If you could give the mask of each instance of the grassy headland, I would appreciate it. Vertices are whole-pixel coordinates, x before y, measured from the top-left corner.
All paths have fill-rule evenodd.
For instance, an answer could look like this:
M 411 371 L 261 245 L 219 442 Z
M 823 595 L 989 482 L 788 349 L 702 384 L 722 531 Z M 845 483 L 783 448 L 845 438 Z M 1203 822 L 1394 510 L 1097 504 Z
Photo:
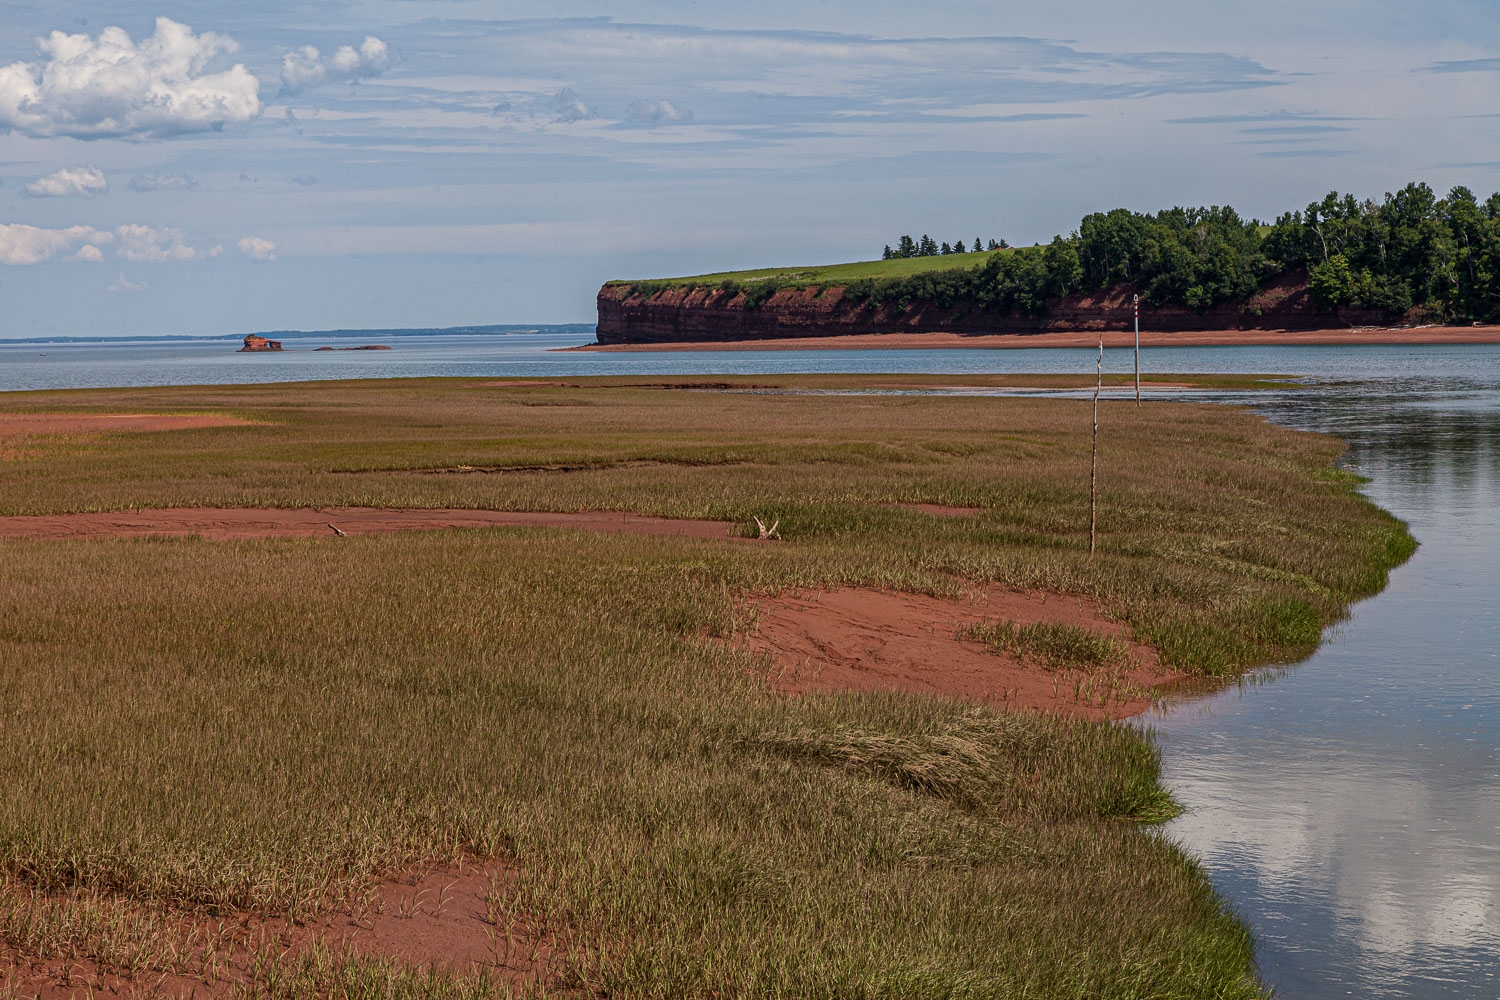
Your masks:
M 610 281 L 608 285 L 635 285 L 644 295 L 650 287 L 700 287 L 717 286 L 732 282 L 741 284 L 772 280 L 779 287 L 808 287 L 841 285 L 857 279 L 899 278 L 919 274 L 978 267 L 993 256 L 1022 251 L 1011 249 L 960 254 L 862 261 L 837 264 L 800 267 L 777 267 L 648 280 L 643 279 Z
M 1467 187 L 1456 187 L 1441 198 L 1425 183 L 1412 183 L 1378 201 L 1335 193 L 1278 217 L 1272 226 L 1244 218 L 1229 206 L 1178 207 L 1147 214 L 1121 209 L 1087 214 L 1074 231 L 1032 248 L 911 257 L 822 267 L 770 269 L 644 281 L 611 282 L 608 286 L 636 301 L 677 289 L 715 290 L 714 306 L 758 310 L 782 290 L 839 288 L 840 303 L 885 314 L 891 329 L 907 329 L 923 307 L 935 307 L 994 322 L 1006 317 L 1044 317 L 1074 298 L 1125 287 L 1139 294 L 1148 308 L 1185 310 L 1202 316 L 1217 308 L 1220 321 L 1272 312 L 1291 295 L 1306 298 L 1328 326 L 1376 320 L 1459 324 L 1500 322 L 1500 303 L 1493 291 L 1500 278 L 1500 192 L 1482 201 Z
M 1088 404 L 1058 399 L 757 395 L 622 385 L 429 380 L 32 393 L 0 397 L 0 412 L 223 413 L 250 425 L 30 439 L 0 463 L 0 514 L 197 505 L 467 507 L 520 510 L 612 510 L 735 521 L 778 517 L 785 542 L 758 546 L 528 529 L 243 542 L 0 540 L 0 951 L 131 972 L 148 986 L 152 970 L 211 979 L 215 958 L 185 941 L 186 927 L 251 911 L 305 917 L 393 870 L 459 858 L 504 860 L 516 874 L 495 899 L 497 925 L 518 922 L 565 941 L 548 988 L 584 995 L 679 997 L 1257 997 L 1249 939 L 1188 859 L 1144 824 L 1166 811 L 1151 743 L 1130 725 L 1073 722 L 906 694 L 781 697 L 765 682 L 765 665 L 724 640 L 753 627 L 746 597 L 795 587 L 872 586 L 949 595 L 986 581 L 1095 598 L 1182 670 L 1216 676 L 1307 652 L 1352 599 L 1375 591 L 1414 544 L 1401 525 L 1356 494 L 1331 438 L 1279 429 L 1241 411 L 1179 404 L 1103 404 L 1101 553 L 1087 557 Z M 272 947 L 237 988 L 247 995 L 476 996 L 477 982 L 366 962 L 282 957 Z M 1074 650 L 1078 639 L 996 631 L 993 642 Z M 948 519 L 890 505 L 917 502 L 983 508 Z M 430 474 L 464 466 L 514 469 L 491 475 Z M 795 380 L 714 379 L 733 386 Z

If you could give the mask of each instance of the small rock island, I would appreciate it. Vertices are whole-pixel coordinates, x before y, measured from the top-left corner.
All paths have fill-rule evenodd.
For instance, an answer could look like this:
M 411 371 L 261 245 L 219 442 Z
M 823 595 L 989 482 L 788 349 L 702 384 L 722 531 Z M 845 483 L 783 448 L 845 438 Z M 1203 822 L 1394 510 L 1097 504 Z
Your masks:
M 252 334 L 245 337 L 243 346 L 238 353 L 251 352 L 280 352 L 284 349 L 281 341 Z M 358 351 L 391 350 L 388 345 L 363 345 L 351 347 L 335 347 L 325 346 L 314 349 L 316 351 Z

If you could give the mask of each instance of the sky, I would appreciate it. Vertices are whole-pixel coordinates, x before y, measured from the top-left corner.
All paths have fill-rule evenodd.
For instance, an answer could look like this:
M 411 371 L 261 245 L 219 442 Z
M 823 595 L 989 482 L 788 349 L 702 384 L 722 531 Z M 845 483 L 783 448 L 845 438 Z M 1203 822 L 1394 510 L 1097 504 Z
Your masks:
M 1258 3 L 960 0 L 769 0 L 737 5 L 677 0 L 383 0 L 0 3 L 0 337 L 223 334 L 267 330 L 590 322 L 603 280 L 869 259 L 902 234 L 1029 244 L 1071 231 L 1088 211 L 1223 203 L 1265 220 L 1339 190 L 1376 198 L 1412 180 L 1488 193 L 1500 188 L 1500 23 L 1491 0 L 1262 0 Z

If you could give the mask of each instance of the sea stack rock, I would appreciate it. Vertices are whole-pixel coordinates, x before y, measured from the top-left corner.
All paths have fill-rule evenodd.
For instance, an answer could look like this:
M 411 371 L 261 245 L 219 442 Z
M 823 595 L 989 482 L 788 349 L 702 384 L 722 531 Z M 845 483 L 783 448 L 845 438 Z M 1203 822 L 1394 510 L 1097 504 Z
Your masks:
M 247 335 L 244 339 L 244 345 L 239 352 L 257 352 L 282 351 L 282 343 L 277 340 L 272 340 L 254 335 Z

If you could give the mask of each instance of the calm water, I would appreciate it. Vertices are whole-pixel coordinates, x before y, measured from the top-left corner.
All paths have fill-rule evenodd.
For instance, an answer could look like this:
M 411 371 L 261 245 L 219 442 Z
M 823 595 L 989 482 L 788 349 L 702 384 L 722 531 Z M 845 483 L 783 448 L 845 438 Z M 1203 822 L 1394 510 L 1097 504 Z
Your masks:
M 1212 696 L 1179 702 L 1151 720 L 1161 735 L 1166 780 L 1190 811 L 1167 830 L 1197 856 L 1258 936 L 1261 969 L 1282 997 L 1500 998 L 1500 390 L 1500 347 L 1224 347 L 1147 351 L 1144 367 L 1151 372 L 1292 373 L 1354 383 L 1289 394 L 1210 394 L 1210 398 L 1249 403 L 1279 422 L 1337 433 L 1350 444 L 1346 462 L 1371 478 L 1368 495 L 1409 522 L 1423 546 L 1383 593 L 1359 605 L 1312 659 Z M 393 351 L 238 356 L 229 342 L 113 346 L 0 345 L 0 389 L 246 382 L 370 377 L 837 372 L 1092 372 L 1092 350 L 755 352 L 590 354 L 549 352 L 578 341 L 577 335 L 511 335 L 501 337 L 393 338 Z M 1129 370 L 1129 352 L 1110 351 L 1106 369 Z
M 1262 971 L 1281 997 L 1500 998 L 1500 365 L 1500 348 L 1456 353 L 1453 368 L 1413 378 L 1406 372 L 1257 407 L 1281 422 L 1337 433 L 1351 445 L 1345 462 L 1372 479 L 1365 492 L 1407 522 L 1423 546 L 1380 595 L 1358 605 L 1310 660 L 1265 680 L 1171 707 L 1155 724 L 1161 732 L 1167 782 L 1191 811 L 1169 830 L 1204 862 L 1217 885 L 1253 926 Z
M 238 383 L 363 378 L 487 376 L 573 376 L 595 374 L 769 374 L 845 372 L 932 372 L 949 374 L 1009 372 L 1093 372 L 1096 352 L 1090 349 L 934 350 L 870 351 L 577 353 L 554 350 L 586 341 L 577 334 L 537 333 L 490 337 L 464 336 L 380 337 L 393 350 L 316 352 L 313 347 L 361 342 L 323 338 L 284 339 L 288 350 L 280 353 L 240 354 L 234 341 L 187 341 L 99 345 L 10 344 L 0 339 L 0 390 Z M 1145 368 L 1154 372 L 1293 373 L 1350 378 L 1375 367 L 1418 375 L 1449 373 L 1465 350 L 1493 365 L 1497 354 L 1486 348 L 1441 349 L 1413 347 L 1321 348 L 1222 347 L 1148 350 Z M 1106 368 L 1127 371 L 1132 363 L 1128 350 L 1106 351 Z

